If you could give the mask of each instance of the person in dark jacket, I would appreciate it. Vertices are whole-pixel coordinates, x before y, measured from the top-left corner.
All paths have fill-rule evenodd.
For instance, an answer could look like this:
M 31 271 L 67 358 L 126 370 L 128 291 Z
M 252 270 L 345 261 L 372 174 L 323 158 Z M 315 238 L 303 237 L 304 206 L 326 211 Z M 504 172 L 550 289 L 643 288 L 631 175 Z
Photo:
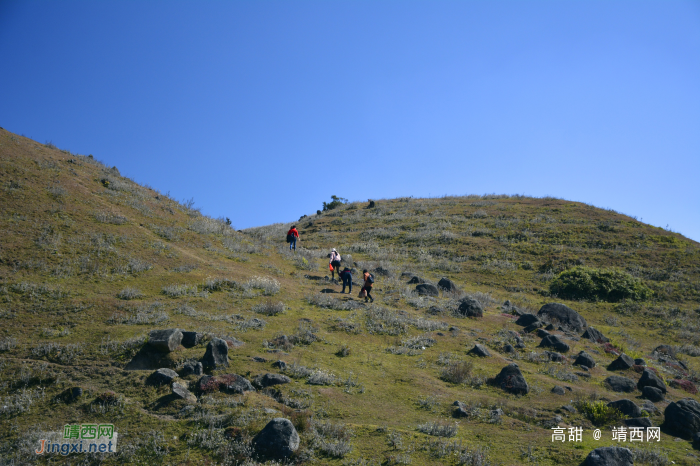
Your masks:
M 296 243 L 299 236 L 298 230 L 296 229 L 296 225 L 295 225 L 288 231 L 287 235 L 288 241 L 290 245 L 290 250 L 296 250 Z
M 339 273 L 340 278 L 342 279 L 343 287 L 341 293 L 345 293 L 346 284 L 347 285 L 349 289 L 348 293 L 349 295 L 352 291 L 352 275 L 350 269 L 346 266 L 343 271 Z
M 373 285 L 373 279 L 374 281 L 373 275 L 368 272 L 367 269 L 364 269 L 363 272 L 364 285 L 362 289 L 364 291 L 366 291 L 367 295 L 365 298 L 365 303 L 369 300 L 373 303 L 373 297 L 371 296 L 371 292 Z

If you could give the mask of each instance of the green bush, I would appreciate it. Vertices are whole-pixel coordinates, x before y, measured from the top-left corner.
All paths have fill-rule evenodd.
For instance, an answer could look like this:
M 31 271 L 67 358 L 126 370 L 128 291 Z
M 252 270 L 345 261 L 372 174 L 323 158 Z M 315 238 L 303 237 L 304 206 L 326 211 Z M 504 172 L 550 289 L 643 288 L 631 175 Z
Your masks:
M 627 299 L 637 301 L 646 300 L 652 296 L 652 291 L 637 278 L 623 271 L 604 269 L 598 269 L 582 266 L 578 266 L 562 272 L 554 278 L 550 285 L 550 292 L 564 299 L 576 299 L 599 300 L 611 302 L 617 302 Z
M 609 406 L 603 401 L 584 401 L 577 403 L 577 409 L 589 419 L 593 424 L 597 426 L 613 424 L 623 418 L 623 414 L 617 409 Z
M 329 203 L 323 202 L 323 211 L 326 211 L 334 209 L 342 205 L 347 204 L 348 200 L 344 198 L 341 198 L 335 195 L 331 195 L 332 202 Z

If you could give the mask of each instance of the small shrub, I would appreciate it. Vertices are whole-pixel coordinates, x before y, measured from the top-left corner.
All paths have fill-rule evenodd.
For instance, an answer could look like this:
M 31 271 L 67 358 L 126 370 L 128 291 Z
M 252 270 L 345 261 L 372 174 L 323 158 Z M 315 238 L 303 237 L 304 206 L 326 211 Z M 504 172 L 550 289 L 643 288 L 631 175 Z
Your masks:
M 458 362 L 450 363 L 441 373 L 441 379 L 450 383 L 459 384 L 466 383 L 471 378 L 473 370 L 473 363 L 470 361 L 460 361 Z
M 323 202 L 323 211 L 333 210 L 334 209 L 345 204 L 347 204 L 348 200 L 347 199 L 338 197 L 339 196 L 332 195 L 331 197 L 332 201 L 329 203 Z
M 456 423 L 454 423 L 443 421 L 430 421 L 426 423 L 418 425 L 417 429 L 421 432 L 429 435 L 441 437 L 454 437 L 457 432 L 457 427 Z
M 257 313 L 269 316 L 274 316 L 285 312 L 285 306 L 283 302 L 278 302 L 266 301 L 268 302 L 258 304 L 253 306 L 252 310 Z
M 127 287 L 122 290 L 117 294 L 117 298 L 125 300 L 129 300 L 136 299 L 143 297 L 142 293 L 136 288 L 132 287 Z
M 679 388 L 691 394 L 698 394 L 698 389 L 691 381 L 687 380 L 672 379 L 669 383 L 669 385 L 675 388 Z
M 550 292 L 564 299 L 574 299 L 599 300 L 611 302 L 617 302 L 627 299 L 642 301 L 649 299 L 652 295 L 652 291 L 641 282 L 641 280 L 624 271 L 599 269 L 583 266 L 578 266 L 562 272 L 554 278 L 550 285 Z
M 615 423 L 623 418 L 623 414 L 615 408 L 607 406 L 607 402 L 600 401 L 582 401 L 576 404 L 577 409 L 583 414 L 595 425 L 607 425 Z
M 351 350 L 350 349 L 347 345 L 343 345 L 335 354 L 340 357 L 346 357 L 350 355 L 351 354 Z

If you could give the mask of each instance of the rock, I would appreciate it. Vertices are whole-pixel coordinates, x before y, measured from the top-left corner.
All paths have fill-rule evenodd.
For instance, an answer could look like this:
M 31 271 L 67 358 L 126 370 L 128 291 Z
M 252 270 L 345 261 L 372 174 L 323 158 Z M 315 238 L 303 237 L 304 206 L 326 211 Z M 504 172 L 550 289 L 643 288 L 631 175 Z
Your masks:
M 659 402 L 664 400 L 664 392 L 658 388 L 654 386 L 649 386 L 642 387 L 642 395 L 647 399 L 653 402 Z
M 628 399 L 622 399 L 620 400 L 614 401 L 607 404 L 608 407 L 614 408 L 618 410 L 623 414 L 628 417 L 641 417 L 641 410 L 635 403 Z
M 70 390 L 70 396 L 71 400 L 74 400 L 80 397 L 83 393 L 83 389 L 80 387 L 72 387 Z
M 149 384 L 156 385 L 170 384 L 179 375 L 174 370 L 166 368 L 160 368 L 150 375 L 147 380 Z
M 168 329 L 166 330 L 152 330 L 149 335 L 148 345 L 156 350 L 164 353 L 168 353 L 173 351 L 181 344 L 183 336 L 181 329 Z
M 515 348 L 522 349 L 524 349 L 526 347 L 524 343 L 521 341 L 520 341 L 516 343 Z
M 559 395 L 563 395 L 566 393 L 564 388 L 560 386 L 554 386 L 551 391 L 553 393 Z
M 442 278 L 438 283 L 437 285 L 440 290 L 447 292 L 454 292 L 458 291 L 458 289 L 455 283 L 451 280 L 446 278 Z
M 529 393 L 529 388 L 517 364 L 512 363 L 503 368 L 494 380 L 495 384 L 510 393 L 523 395 Z
M 585 466 L 633 466 L 633 457 L 632 453 L 628 448 L 620 447 L 600 447 L 590 452 L 583 464 Z
M 414 273 L 406 271 L 405 271 L 400 274 L 401 278 L 410 277 L 414 277 L 415 275 Z
M 256 357 L 252 357 L 252 360 L 256 362 L 264 363 L 267 362 L 267 359 L 259 356 L 254 356 Z
M 608 365 L 607 369 L 611 371 L 616 370 L 625 370 L 631 368 L 634 364 L 634 360 L 630 357 L 623 353 L 619 355 L 620 356 Z
M 661 414 L 660 410 L 650 401 L 646 399 L 644 403 L 641 408 L 651 414 Z
M 695 432 L 700 432 L 700 403 L 690 398 L 686 398 L 679 401 L 670 403 L 666 408 L 664 412 L 665 421 L 663 427 L 671 434 L 686 439 L 690 439 Z
M 555 326 L 551 323 L 547 325 L 544 329 L 548 331 L 552 331 L 555 330 Z
M 416 292 L 421 296 L 433 296 L 438 297 L 439 293 L 438 288 L 434 285 L 426 283 L 416 285 Z
M 483 306 L 479 302 L 474 299 L 469 297 L 465 297 L 460 300 L 457 312 L 460 316 L 465 317 L 483 317 Z
M 625 392 L 629 393 L 635 391 L 636 385 L 634 381 L 628 378 L 619 376 L 610 376 L 604 380 L 605 385 L 613 391 L 618 392 Z
M 220 381 L 220 390 L 227 393 L 234 394 L 242 394 L 247 391 L 255 391 L 255 389 L 249 380 L 239 375 L 235 374 L 225 374 L 216 378 Z
M 645 428 L 652 427 L 652 421 L 647 417 L 639 417 L 627 419 L 623 421 L 628 427 L 640 427 Z
M 173 395 L 180 399 L 182 399 L 192 403 L 196 403 L 197 399 L 195 395 L 190 392 L 186 387 L 176 382 L 172 384 L 171 390 Z
M 540 321 L 538 321 L 534 322 L 534 323 L 527 326 L 523 328 L 522 332 L 526 333 L 530 333 L 536 330 L 543 325 L 542 324 Z
M 581 336 L 582 337 L 590 340 L 596 343 L 604 343 L 609 342 L 609 339 L 603 335 L 600 331 L 590 326 Z
M 585 319 L 577 312 L 563 304 L 557 303 L 550 303 L 545 305 L 539 310 L 537 315 L 541 320 L 544 319 L 549 322 L 558 322 L 562 327 L 567 328 L 573 331 L 580 332 L 587 326 Z
M 535 315 L 531 314 L 527 313 L 529 314 L 524 314 L 519 317 L 515 322 L 515 324 L 522 326 L 527 326 L 540 321 L 539 320 Z
M 580 351 L 573 365 L 578 365 L 587 367 L 592 368 L 596 366 L 595 360 L 589 354 L 584 351 Z
M 502 307 L 505 309 L 510 308 L 512 305 L 510 301 L 511 300 L 507 300 L 503 303 Z
M 228 346 L 226 340 L 215 338 L 208 343 L 204 357 L 202 359 L 202 363 L 204 367 L 212 367 L 214 368 L 222 366 L 228 366 Z
M 538 329 L 536 333 L 538 337 L 543 338 L 551 334 L 547 331 L 542 329 Z
M 546 354 L 550 362 L 563 362 L 567 359 L 562 354 L 555 352 L 545 351 L 544 353 Z
M 675 357 L 675 351 L 672 346 L 663 344 L 656 347 L 652 352 L 652 353 L 665 354 L 670 356 Z
M 700 432 L 696 432 L 693 436 L 692 438 L 693 446 L 696 449 L 700 449 Z
M 417 276 L 413 276 L 408 282 L 408 284 L 423 284 L 427 283 L 426 280 L 423 279 Z
M 475 344 L 475 346 L 467 353 L 472 354 L 481 357 L 487 357 L 491 356 L 490 353 L 487 348 L 483 345 L 479 344 Z
M 504 346 L 503 351 L 507 353 L 514 353 L 515 351 L 515 349 L 511 344 L 507 343 Z
M 663 394 L 667 391 L 665 383 L 649 368 L 644 368 L 642 375 L 637 384 L 638 389 L 643 390 L 644 387 L 653 387 L 659 389 Z
M 541 347 L 548 347 L 553 348 L 557 351 L 562 352 L 568 352 L 570 348 L 569 345 L 562 341 L 558 336 L 554 335 L 549 335 L 544 337 L 538 346 Z
M 253 384 L 259 388 L 264 388 L 270 386 L 290 383 L 292 381 L 288 376 L 280 374 L 268 373 L 267 374 L 261 375 L 255 378 Z
M 191 375 L 203 375 L 203 366 L 201 362 L 186 362 L 180 371 L 180 376 L 184 377 Z
M 252 440 L 252 445 L 256 453 L 264 458 L 269 459 L 282 460 L 290 457 L 299 448 L 300 439 L 298 434 L 292 423 L 288 419 L 282 418 L 275 418 L 268 423 Z
M 634 361 L 635 365 L 646 366 L 646 363 L 644 359 L 640 358 L 636 358 Z
M 281 370 L 285 370 L 287 366 L 286 362 L 282 361 L 283 360 L 278 360 L 271 365 L 274 367 L 276 367 L 280 369 Z
M 577 412 L 576 408 L 570 405 L 565 405 L 561 407 L 561 409 L 573 414 L 577 413 Z
M 191 348 L 197 345 L 202 341 L 203 335 L 200 333 L 189 331 L 183 331 L 182 334 L 183 335 L 181 344 L 186 348 Z

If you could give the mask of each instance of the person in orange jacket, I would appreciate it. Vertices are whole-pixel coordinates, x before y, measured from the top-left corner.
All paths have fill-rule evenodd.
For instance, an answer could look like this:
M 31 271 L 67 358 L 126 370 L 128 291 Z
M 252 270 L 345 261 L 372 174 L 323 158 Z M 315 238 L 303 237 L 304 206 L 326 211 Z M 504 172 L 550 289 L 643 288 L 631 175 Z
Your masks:
M 298 230 L 296 229 L 296 225 L 293 225 L 291 229 L 288 231 L 287 236 L 287 242 L 289 242 L 290 246 L 290 250 L 296 250 L 296 243 L 299 236 Z

